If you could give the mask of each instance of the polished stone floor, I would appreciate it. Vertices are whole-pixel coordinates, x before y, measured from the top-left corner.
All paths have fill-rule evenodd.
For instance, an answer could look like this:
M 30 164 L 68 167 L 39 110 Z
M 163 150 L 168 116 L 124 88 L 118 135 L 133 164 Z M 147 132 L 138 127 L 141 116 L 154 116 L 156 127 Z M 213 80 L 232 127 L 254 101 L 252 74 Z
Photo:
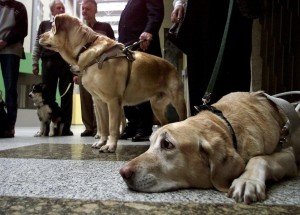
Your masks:
M 9 139 L 0 139 L 0 215 L 5 214 L 300 214 L 300 177 L 285 180 L 276 184 L 270 183 L 267 190 L 267 201 L 250 205 L 238 204 L 226 197 L 226 194 L 213 190 L 198 190 L 192 189 L 161 193 L 139 193 L 128 190 L 118 172 L 120 168 L 125 162 L 142 153 L 149 147 L 149 142 L 135 143 L 128 141 L 120 141 L 116 153 L 100 153 L 90 147 L 96 140 L 91 137 L 79 137 L 84 127 L 80 126 L 71 126 L 75 136 L 65 137 L 32 137 L 39 128 L 33 127 L 16 127 L 16 137 Z

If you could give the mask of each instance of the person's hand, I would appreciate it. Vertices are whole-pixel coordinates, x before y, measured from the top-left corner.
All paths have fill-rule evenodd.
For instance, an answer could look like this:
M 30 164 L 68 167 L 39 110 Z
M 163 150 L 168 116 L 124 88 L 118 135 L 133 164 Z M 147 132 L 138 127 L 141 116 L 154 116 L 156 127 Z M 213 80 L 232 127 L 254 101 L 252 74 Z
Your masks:
M 7 42 L 3 40 L 0 40 L 0 49 L 3 49 L 7 44 Z
M 140 48 L 145 51 L 146 50 L 147 50 L 149 46 L 152 39 L 152 34 L 147 32 L 143 32 L 140 36 L 139 39 L 145 41 L 140 44 Z
M 73 77 L 73 81 L 75 84 L 79 84 L 80 82 L 80 77 L 79 76 L 75 76 Z
M 176 6 L 171 14 L 171 19 L 172 23 L 180 23 L 178 22 L 182 21 L 184 14 L 184 7 L 181 5 L 177 5 L 179 6 Z
M 33 64 L 32 66 L 33 70 L 32 68 L 32 72 L 34 75 L 38 75 L 39 73 L 39 65 L 37 64 Z

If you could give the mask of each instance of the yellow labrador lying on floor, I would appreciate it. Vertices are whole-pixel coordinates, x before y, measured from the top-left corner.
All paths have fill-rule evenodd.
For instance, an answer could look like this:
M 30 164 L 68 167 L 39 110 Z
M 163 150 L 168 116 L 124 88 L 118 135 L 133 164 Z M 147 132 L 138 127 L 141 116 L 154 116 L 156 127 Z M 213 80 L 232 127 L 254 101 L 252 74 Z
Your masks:
M 279 180 L 285 176 L 295 176 L 297 172 L 297 163 L 300 158 L 300 129 L 295 133 L 290 142 L 293 147 L 282 148 L 279 142 L 281 135 L 281 130 L 286 121 L 286 117 L 278 110 L 277 106 L 267 99 L 262 92 L 252 93 L 237 92 L 225 96 L 212 106 L 217 110 L 203 110 L 197 115 L 180 122 L 165 125 L 152 134 L 150 148 L 144 153 L 132 160 L 121 168 L 120 173 L 130 189 L 146 192 L 158 192 L 183 188 L 214 188 L 220 191 L 228 192 L 228 196 L 239 202 L 243 201 L 247 203 L 265 200 L 265 181 L 269 179 Z M 219 111 L 223 113 L 223 118 Z
M 105 36 L 97 34 L 93 30 L 82 23 L 79 19 L 65 14 L 62 14 L 55 17 L 51 31 L 44 33 L 40 38 L 39 43 L 49 49 L 57 51 L 69 64 L 74 65 L 79 68 L 82 78 L 82 82 L 84 86 L 92 96 L 96 107 L 96 114 L 98 131 L 101 136 L 100 141 L 92 146 L 97 147 L 101 147 L 99 151 L 108 152 L 114 152 L 116 147 L 119 136 L 119 130 L 123 105 L 134 105 L 149 100 L 151 104 L 153 111 L 159 122 L 163 125 L 168 123 L 165 113 L 167 105 L 171 103 L 176 110 L 180 120 L 186 119 L 186 108 L 183 93 L 183 84 L 179 75 L 175 68 L 168 62 L 164 59 L 141 52 L 123 52 L 124 45 L 112 40 Z

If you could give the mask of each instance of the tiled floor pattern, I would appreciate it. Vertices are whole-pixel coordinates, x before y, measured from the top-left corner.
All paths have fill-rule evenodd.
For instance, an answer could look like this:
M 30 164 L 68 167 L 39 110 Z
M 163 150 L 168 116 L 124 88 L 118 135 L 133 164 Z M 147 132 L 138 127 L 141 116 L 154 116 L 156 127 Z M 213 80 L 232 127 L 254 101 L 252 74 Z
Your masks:
M 128 190 L 118 172 L 121 166 L 127 161 L 147 150 L 150 142 L 134 143 L 130 141 L 120 141 L 116 153 L 101 153 L 91 148 L 91 144 L 96 140 L 91 137 L 79 137 L 83 126 L 73 126 L 74 137 L 47 137 L 33 138 L 34 134 L 39 128 L 16 128 L 16 138 L 6 139 L 0 139 L 0 214 L 135 214 L 300 214 L 300 177 L 285 180 L 277 184 L 269 184 L 268 189 L 268 197 L 266 201 L 250 205 L 238 204 L 226 197 L 226 193 L 221 193 L 215 190 L 183 190 L 161 193 L 140 193 Z

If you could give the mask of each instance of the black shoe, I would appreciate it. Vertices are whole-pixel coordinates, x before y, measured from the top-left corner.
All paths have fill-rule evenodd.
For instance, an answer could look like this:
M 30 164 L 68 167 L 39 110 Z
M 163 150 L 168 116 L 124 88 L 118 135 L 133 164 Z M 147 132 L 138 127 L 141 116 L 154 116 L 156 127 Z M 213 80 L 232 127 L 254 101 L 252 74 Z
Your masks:
M 93 136 L 96 136 L 97 134 L 97 129 L 93 130 Z
M 81 137 L 93 136 L 94 132 L 93 130 L 85 130 L 85 131 L 81 133 Z
M 122 134 L 120 135 L 119 139 L 126 140 L 126 139 L 134 137 L 137 133 L 137 131 L 136 127 L 131 124 L 129 125 L 127 125 L 124 130 Z
M 151 134 L 150 135 L 146 135 L 141 132 L 137 133 L 133 138 L 132 136 L 132 142 L 138 142 L 149 141 L 149 138 Z
M 126 140 L 129 138 L 131 138 L 135 136 L 135 132 L 125 131 L 120 135 L 119 139 Z
M 62 136 L 73 136 L 73 132 L 70 130 L 62 132 Z

